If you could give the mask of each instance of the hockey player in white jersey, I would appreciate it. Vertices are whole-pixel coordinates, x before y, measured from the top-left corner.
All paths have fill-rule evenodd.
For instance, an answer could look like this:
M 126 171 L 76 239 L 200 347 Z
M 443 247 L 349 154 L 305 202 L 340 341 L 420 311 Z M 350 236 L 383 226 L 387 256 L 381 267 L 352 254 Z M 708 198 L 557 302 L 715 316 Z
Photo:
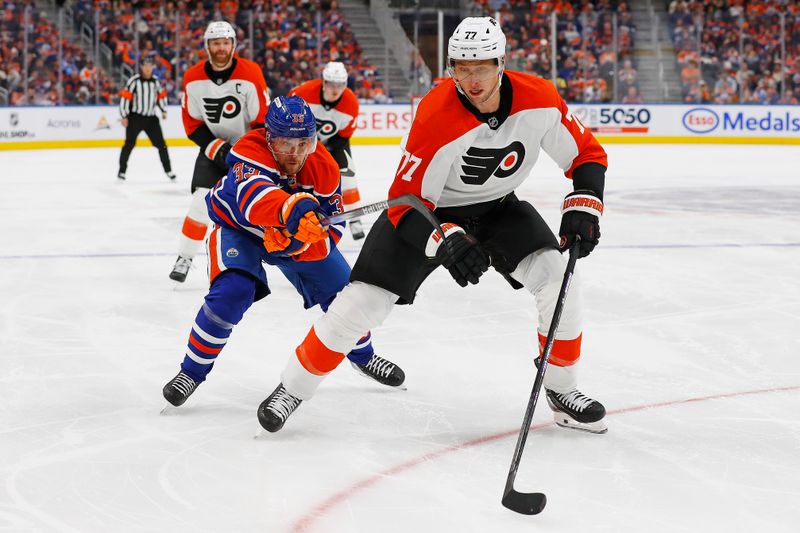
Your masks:
M 209 226 L 205 197 L 208 192 L 228 170 L 226 159 L 231 146 L 250 129 L 262 127 L 269 102 L 268 90 L 261 68 L 255 63 L 235 55 L 236 32 L 228 22 L 216 21 L 208 25 L 204 37 L 208 59 L 191 67 L 185 74 L 182 102 L 182 119 L 187 136 L 201 148 L 195 163 L 191 186 L 192 200 L 182 226 L 178 257 L 169 277 L 179 283 L 185 281 L 193 259 L 203 243 Z
M 348 74 L 345 66 L 342 62 L 331 61 L 323 68 L 322 79 L 310 80 L 293 89 L 290 94 L 302 97 L 310 106 L 317 121 L 317 136 L 338 163 L 341 174 L 343 200 L 345 209 L 350 210 L 360 207 L 360 197 L 350 145 L 350 140 L 356 129 L 356 124 L 359 113 L 359 102 L 354 92 L 347 87 Z M 348 222 L 353 238 L 357 240 L 365 237 L 361 220 L 354 219 Z
M 490 265 L 516 289 L 524 288 L 533 295 L 539 319 L 537 326 L 540 349 L 544 346 L 567 262 L 561 252 L 580 239 L 580 258 L 589 254 L 598 243 L 607 156 L 589 130 L 573 117 L 551 82 L 532 75 L 504 70 L 506 38 L 494 18 L 470 17 L 461 22 L 448 42 L 448 68 L 451 78 L 431 90 L 419 104 L 388 198 L 414 194 L 439 216 L 447 235 L 443 240 L 419 212 L 400 205 L 384 211 L 370 231 L 351 274 L 351 283 L 341 292 L 325 314 L 317 320 L 282 372 L 282 385 L 298 402 L 312 397 L 325 375 L 308 372 L 304 367 L 333 369 L 360 336 L 383 323 L 395 304 L 412 304 L 419 286 L 436 267 L 443 265 L 459 285 L 477 284 Z M 581 297 L 577 274 L 573 280 L 556 333 L 544 385 L 558 425 L 598 433 L 606 432 L 604 406 L 577 389 L 577 373 L 582 337 Z M 572 181 L 574 189 L 563 202 L 559 241 L 533 205 L 517 198 L 513 190 L 530 176 L 542 148 Z M 288 405 L 271 413 L 285 422 L 296 406 Z

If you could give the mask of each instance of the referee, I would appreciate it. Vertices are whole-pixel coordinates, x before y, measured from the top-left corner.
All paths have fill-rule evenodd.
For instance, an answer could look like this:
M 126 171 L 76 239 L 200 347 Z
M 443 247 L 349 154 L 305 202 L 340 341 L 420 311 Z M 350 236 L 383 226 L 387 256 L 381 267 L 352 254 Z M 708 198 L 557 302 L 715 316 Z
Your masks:
M 126 128 L 126 138 L 120 156 L 118 178 L 125 181 L 128 160 L 139 134 L 144 131 L 152 143 L 158 150 L 163 169 L 170 180 L 174 180 L 176 176 L 172 171 L 167 148 L 159 121 L 156 115 L 156 108 L 160 110 L 162 118 L 166 120 L 166 91 L 162 89 L 159 80 L 153 77 L 154 59 L 150 57 L 144 57 L 141 64 L 141 73 L 133 76 L 128 80 L 125 88 L 120 93 L 120 104 L 121 122 Z

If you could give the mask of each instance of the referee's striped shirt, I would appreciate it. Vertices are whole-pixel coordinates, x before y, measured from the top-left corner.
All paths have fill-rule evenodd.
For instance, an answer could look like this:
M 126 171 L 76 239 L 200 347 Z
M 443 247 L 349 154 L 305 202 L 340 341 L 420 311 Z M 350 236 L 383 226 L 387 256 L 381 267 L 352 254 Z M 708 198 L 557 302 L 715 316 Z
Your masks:
M 130 113 L 134 113 L 147 116 L 156 116 L 156 108 L 162 112 L 166 111 L 166 102 L 167 96 L 166 91 L 162 89 L 159 80 L 154 77 L 147 79 L 142 78 L 138 73 L 129 79 L 125 87 L 120 93 L 120 111 L 122 118 L 126 118 Z

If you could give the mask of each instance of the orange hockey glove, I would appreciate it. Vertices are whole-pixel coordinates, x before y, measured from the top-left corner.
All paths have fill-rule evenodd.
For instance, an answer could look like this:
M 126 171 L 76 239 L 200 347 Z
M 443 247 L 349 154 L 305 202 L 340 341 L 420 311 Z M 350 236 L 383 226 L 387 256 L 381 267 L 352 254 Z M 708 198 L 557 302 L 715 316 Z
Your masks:
M 266 227 L 264 234 L 264 245 L 268 253 L 280 252 L 286 249 L 291 243 L 291 238 L 284 235 L 281 230 L 273 227 Z
M 328 243 L 326 240 L 322 240 L 309 245 L 307 249 L 296 255 L 292 254 L 295 261 L 319 261 L 326 258 L 329 254 Z
M 307 193 L 296 193 L 287 198 L 282 206 L 280 219 L 285 223 L 287 231 L 296 239 L 308 243 L 314 243 L 327 238 L 329 234 L 321 224 L 315 212 L 319 207 L 319 202 L 315 197 Z

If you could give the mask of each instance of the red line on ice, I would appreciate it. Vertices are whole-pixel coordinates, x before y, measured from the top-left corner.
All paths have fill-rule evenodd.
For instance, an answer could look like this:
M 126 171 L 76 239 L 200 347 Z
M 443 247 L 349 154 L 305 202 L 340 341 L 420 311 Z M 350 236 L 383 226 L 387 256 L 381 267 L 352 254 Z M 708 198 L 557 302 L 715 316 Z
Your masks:
M 297 521 L 292 527 L 290 531 L 296 533 L 309 531 L 315 524 L 319 520 L 340 504 L 351 498 L 356 493 L 372 486 L 384 479 L 437 459 L 442 456 L 455 452 L 518 435 L 519 430 L 513 430 L 474 439 L 425 454 L 394 466 L 348 486 L 331 496 L 314 507 Z M 648 404 L 609 411 L 607 415 L 616 415 L 645 410 L 699 402 L 718 399 L 722 399 L 769 393 L 793 391 L 800 390 L 800 386 L 782 387 L 713 395 Z M 554 425 L 554 421 L 530 426 L 533 431 Z

